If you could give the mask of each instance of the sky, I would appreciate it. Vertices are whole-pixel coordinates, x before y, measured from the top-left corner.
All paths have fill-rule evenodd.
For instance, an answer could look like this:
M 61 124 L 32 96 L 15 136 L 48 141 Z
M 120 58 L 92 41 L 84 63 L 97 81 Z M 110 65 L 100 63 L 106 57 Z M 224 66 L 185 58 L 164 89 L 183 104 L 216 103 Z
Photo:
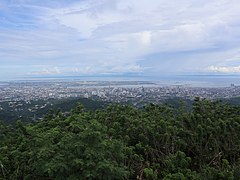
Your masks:
M 0 79 L 27 77 L 76 76 L 158 76 L 171 74 L 240 74 L 240 0 L 235 0 L 0 0 Z

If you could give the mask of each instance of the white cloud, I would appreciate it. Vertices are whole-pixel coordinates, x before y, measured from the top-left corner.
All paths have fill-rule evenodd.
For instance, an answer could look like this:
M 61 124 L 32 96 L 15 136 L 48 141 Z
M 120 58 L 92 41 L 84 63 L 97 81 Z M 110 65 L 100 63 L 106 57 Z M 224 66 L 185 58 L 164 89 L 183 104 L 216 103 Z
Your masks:
M 144 31 L 140 33 L 137 33 L 137 35 L 141 36 L 139 38 L 141 42 L 144 46 L 148 46 L 151 45 L 151 38 L 152 36 L 150 31 Z
M 103 38 L 114 39 L 120 35 L 123 38 L 118 41 L 125 41 L 126 43 L 119 43 L 117 49 L 124 49 L 128 43 L 132 47 L 137 47 L 139 42 L 146 45 L 151 45 L 151 48 L 145 54 L 162 51 L 174 51 L 189 50 L 215 47 L 218 40 L 225 40 L 223 36 L 230 32 L 231 27 L 228 23 L 229 21 L 234 22 L 233 17 L 239 14 L 239 3 L 236 1 L 231 1 L 231 3 L 225 3 L 228 1 L 205 1 L 199 4 L 195 1 L 181 1 L 181 3 L 175 2 L 158 1 L 154 0 L 140 2 L 135 0 L 131 1 L 124 0 L 120 1 L 108 1 L 107 0 L 96 3 L 100 1 L 92 1 L 91 5 L 81 11 L 77 11 L 73 8 L 65 8 L 63 12 L 67 11 L 69 13 L 64 13 L 56 16 L 60 23 L 66 26 L 77 30 L 85 38 L 93 38 L 97 41 Z M 142 49 L 138 48 L 136 54 L 131 53 L 127 51 L 122 53 L 130 53 L 129 56 L 135 56 L 142 55 Z M 130 36 L 134 35 L 139 35 L 138 41 L 133 42 Z M 217 29 L 226 29 L 227 32 L 217 32 L 216 34 Z M 103 5 L 110 7 L 106 4 L 111 4 L 110 8 L 102 8 Z M 107 31 L 111 33 L 105 34 L 101 31 Z M 114 30 L 114 27 L 118 27 L 118 30 Z M 111 43 L 107 44 L 111 49 Z M 152 39 L 154 39 L 152 44 Z
M 61 73 L 68 72 L 87 74 L 115 72 L 143 72 L 149 67 L 169 70 L 174 71 L 196 71 L 214 65 L 213 71 L 216 67 L 237 67 L 237 61 L 235 57 L 239 57 L 240 21 L 239 22 L 240 10 L 240 4 L 238 0 L 214 0 L 210 1 L 206 0 L 182 0 L 181 2 L 177 0 L 170 1 L 162 0 L 120 0 L 96 0 L 74 1 L 70 3 L 44 1 L 39 3 L 26 0 L 19 3 L 11 4 L 5 3 L 0 5 L 7 7 L 7 8 L 0 7 L 5 11 L 6 17 L 0 18 L 0 57 L 5 57 L 0 59 L 1 64 L 15 63 L 19 64 L 55 66 L 61 67 Z M 50 69 L 39 69 L 38 72 L 47 73 L 55 72 Z M 139 59 L 146 62 L 140 65 Z M 156 56 L 154 60 L 149 60 L 152 56 Z M 63 67 L 68 65 L 68 69 Z M 25 20 L 23 24 L 23 16 Z M 168 56 L 172 56 L 171 60 Z
M 96 65 L 86 66 L 80 66 L 76 65 L 76 67 L 71 69 L 70 72 L 73 73 L 78 73 L 86 75 L 101 74 L 109 74 L 134 73 L 140 73 L 144 71 L 144 68 L 140 67 L 139 65 L 133 64 L 121 64 L 121 63 L 114 65 L 110 63 L 100 63 Z
M 58 67 L 54 67 L 52 68 L 44 68 L 40 71 L 34 71 L 27 74 L 31 75 L 56 75 L 61 74 L 61 72 L 59 68 Z
M 211 66 L 206 69 L 210 72 L 228 73 L 240 73 L 240 66 Z

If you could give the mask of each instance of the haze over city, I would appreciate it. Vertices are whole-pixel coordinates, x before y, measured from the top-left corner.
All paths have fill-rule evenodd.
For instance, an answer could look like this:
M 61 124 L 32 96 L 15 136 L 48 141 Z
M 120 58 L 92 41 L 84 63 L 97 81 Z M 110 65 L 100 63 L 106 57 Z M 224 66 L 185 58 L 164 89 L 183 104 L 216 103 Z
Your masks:
M 0 74 L 1 80 L 31 77 L 90 76 L 119 76 L 123 77 L 132 76 L 142 77 L 147 76 L 157 77 L 170 74 L 240 74 L 240 68 L 240 2 L 236 0 L 184 0 L 180 1 L 146 0 L 53 0 L 2 0 L 0 4 Z

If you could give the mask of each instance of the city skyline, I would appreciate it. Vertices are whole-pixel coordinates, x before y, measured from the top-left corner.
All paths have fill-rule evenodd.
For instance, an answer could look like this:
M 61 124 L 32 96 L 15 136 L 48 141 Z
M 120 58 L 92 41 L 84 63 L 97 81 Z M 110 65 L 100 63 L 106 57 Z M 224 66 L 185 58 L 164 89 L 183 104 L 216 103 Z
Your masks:
M 43 0 L 5 0 L 0 2 L 0 80 L 26 77 L 94 76 L 98 77 L 105 76 L 115 76 L 124 77 L 135 76 L 140 77 L 151 76 L 156 77 L 166 74 L 236 74 L 240 74 L 240 23 L 239 19 L 240 13 L 240 2 L 236 0 L 214 0 L 210 1 L 204 0 L 184 0 L 180 1 L 146 0 L 77 0 L 55 0 L 51 1 Z

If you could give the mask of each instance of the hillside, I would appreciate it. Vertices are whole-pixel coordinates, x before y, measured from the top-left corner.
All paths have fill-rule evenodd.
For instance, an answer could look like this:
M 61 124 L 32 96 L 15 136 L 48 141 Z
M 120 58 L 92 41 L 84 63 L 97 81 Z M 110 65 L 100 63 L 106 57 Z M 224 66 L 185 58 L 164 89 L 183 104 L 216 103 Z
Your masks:
M 183 105 L 178 108 L 171 107 L 166 105 L 148 105 L 142 109 L 138 109 L 132 106 L 113 105 L 103 109 L 94 111 L 89 111 L 80 104 L 72 110 L 70 114 L 65 114 L 60 111 L 50 111 L 43 120 L 28 124 L 18 121 L 15 126 L 0 123 L 0 179 L 106 179 L 236 179 L 240 179 L 240 107 L 217 102 L 210 102 L 196 98 L 191 111 Z
M 13 123 L 19 120 L 26 122 L 32 122 L 40 120 L 51 110 L 60 110 L 63 112 L 68 112 L 73 108 L 77 106 L 77 102 L 82 104 L 89 110 L 93 110 L 100 109 L 106 106 L 107 106 L 108 103 L 101 101 L 84 98 L 66 98 L 64 99 L 51 99 L 47 100 L 27 101 L 29 102 L 24 101 L 20 101 L 0 102 L 0 120 L 2 120 L 9 123 Z

